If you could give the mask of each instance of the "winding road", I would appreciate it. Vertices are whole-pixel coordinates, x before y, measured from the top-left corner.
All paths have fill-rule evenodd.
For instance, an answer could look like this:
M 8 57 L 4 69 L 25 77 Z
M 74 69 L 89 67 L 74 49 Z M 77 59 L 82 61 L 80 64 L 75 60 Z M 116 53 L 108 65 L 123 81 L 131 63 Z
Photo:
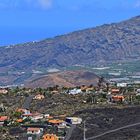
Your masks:
M 85 139 L 87 140 L 92 140 L 103 136 L 111 133 L 116 132 L 123 129 L 129 128 L 135 126 L 140 125 L 140 122 L 136 123 L 124 126 L 116 129 L 105 132 L 99 135 L 88 138 Z
M 64 140 L 70 140 L 71 137 L 74 129 L 76 128 L 76 125 L 71 125 L 71 126 L 68 131 L 66 135 Z

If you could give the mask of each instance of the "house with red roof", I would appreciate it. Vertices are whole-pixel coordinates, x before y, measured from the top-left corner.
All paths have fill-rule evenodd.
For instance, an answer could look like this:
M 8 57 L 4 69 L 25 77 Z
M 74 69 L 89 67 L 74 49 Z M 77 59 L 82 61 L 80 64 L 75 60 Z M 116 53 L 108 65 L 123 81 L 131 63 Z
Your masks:
M 6 123 L 4 122 L 8 120 L 8 116 L 0 116 L 0 126 L 2 126 Z
M 27 130 L 27 134 L 38 135 L 39 135 L 43 132 L 43 128 L 37 128 L 29 127 Z

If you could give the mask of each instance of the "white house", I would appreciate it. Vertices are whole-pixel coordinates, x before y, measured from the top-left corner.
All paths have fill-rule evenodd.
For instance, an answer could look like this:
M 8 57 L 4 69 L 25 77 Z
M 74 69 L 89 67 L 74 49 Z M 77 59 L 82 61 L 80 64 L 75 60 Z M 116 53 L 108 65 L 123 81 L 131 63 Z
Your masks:
M 36 121 L 42 119 L 43 119 L 44 115 L 40 113 L 33 113 L 31 117 L 31 120 Z
M 82 90 L 80 89 L 76 89 L 75 87 L 75 89 L 68 91 L 70 92 L 68 93 L 73 95 L 82 93 Z
M 66 120 L 67 123 L 73 124 L 77 125 L 75 124 L 81 124 L 82 122 L 82 118 L 74 117 L 67 117 Z
M 140 89 L 137 89 L 137 93 L 140 93 Z
M 127 87 L 127 83 L 117 83 L 117 87 Z
M 39 135 L 40 134 L 43 132 L 43 128 L 28 128 L 27 130 L 27 134 Z

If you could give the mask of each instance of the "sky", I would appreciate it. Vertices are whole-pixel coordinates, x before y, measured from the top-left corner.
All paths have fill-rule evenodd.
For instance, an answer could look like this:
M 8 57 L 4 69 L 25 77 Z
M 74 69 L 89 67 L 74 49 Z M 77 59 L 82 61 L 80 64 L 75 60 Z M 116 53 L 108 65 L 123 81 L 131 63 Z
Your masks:
M 44 39 L 71 32 L 87 28 L 94 27 L 104 24 L 117 22 L 128 19 L 132 17 L 140 15 L 140 0 L 0 0 L 0 46 L 16 44 L 25 42 L 34 41 L 38 41 Z

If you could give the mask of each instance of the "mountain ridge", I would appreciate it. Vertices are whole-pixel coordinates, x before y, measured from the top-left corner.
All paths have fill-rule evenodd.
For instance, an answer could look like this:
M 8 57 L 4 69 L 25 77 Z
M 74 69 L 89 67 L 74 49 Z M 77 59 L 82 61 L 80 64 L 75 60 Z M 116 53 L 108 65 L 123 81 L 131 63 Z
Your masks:
M 10 82 L 2 82 L 5 83 L 17 83 L 17 82 L 17 78 L 22 80 L 18 80 L 18 81 L 22 82 L 30 78 L 33 74 L 32 70 L 45 70 L 50 68 L 54 68 L 63 69 L 77 65 L 87 66 L 94 67 L 92 66 L 104 65 L 110 63 L 127 61 L 140 60 L 140 16 L 132 18 L 128 20 L 117 23 L 107 24 L 100 26 L 83 30 L 73 32 L 68 34 L 47 39 L 37 42 L 31 42 L 23 44 L 20 44 L 12 46 L 12 45 L 5 47 L 1 47 L 0 50 L 1 55 L 0 56 L 0 73 L 4 79 L 8 80 L 8 76 L 12 77 L 11 79 L 15 78 L 15 80 Z M 20 75 L 19 73 L 25 73 Z M 1 75 L 0 78 L 1 81 Z

